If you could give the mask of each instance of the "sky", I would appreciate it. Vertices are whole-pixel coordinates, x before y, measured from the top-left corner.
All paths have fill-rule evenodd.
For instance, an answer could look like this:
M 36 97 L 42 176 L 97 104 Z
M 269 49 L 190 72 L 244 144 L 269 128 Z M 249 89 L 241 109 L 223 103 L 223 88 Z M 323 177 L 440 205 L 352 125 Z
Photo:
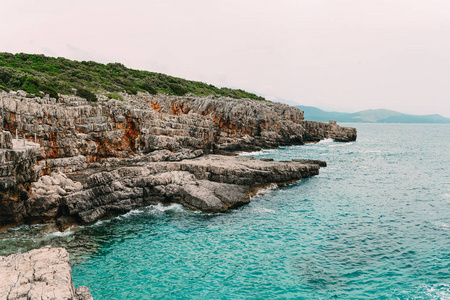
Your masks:
M 22 0 L 18 1 L 2 1 L 0 24 L 0 52 L 36 53 L 79 60 L 92 60 L 105 63 L 120 62 L 131 68 L 153 71 L 227 87 L 241 88 L 280 102 L 314 106 L 328 110 L 354 112 L 359 110 L 383 108 L 414 114 L 440 114 L 450 118 L 450 1 L 446 0 L 187 0 L 104 0 L 82 0 L 72 1 L 50 0 Z

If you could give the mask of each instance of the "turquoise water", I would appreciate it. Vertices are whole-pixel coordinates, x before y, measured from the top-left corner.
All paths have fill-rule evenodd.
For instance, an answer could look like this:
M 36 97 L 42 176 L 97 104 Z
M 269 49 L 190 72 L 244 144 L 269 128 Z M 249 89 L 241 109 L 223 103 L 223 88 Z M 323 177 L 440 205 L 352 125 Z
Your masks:
M 450 299 L 450 125 L 352 124 L 358 128 L 358 141 L 350 143 L 336 143 L 325 140 L 319 143 L 260 151 L 252 156 L 287 160 L 293 158 L 309 158 L 326 160 L 328 164 L 319 175 L 288 186 L 269 190 L 253 199 L 250 204 L 226 213 L 210 214 L 189 211 L 177 205 L 166 207 L 159 205 L 132 211 L 125 215 L 60 234 L 47 226 L 23 226 L 2 234 L 3 252 L 22 251 L 47 244 L 67 247 L 71 254 L 75 286 L 87 285 L 96 299 L 399 299 Z

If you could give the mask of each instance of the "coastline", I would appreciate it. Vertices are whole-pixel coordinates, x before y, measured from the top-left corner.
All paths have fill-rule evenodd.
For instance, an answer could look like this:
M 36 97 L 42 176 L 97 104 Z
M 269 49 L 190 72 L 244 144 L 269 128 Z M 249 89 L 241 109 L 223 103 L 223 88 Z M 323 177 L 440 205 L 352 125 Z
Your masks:
M 356 129 L 330 124 L 304 121 L 301 110 L 282 104 L 246 100 L 139 95 L 127 97 L 125 103 L 106 98 L 97 106 L 88 105 L 85 100 L 72 97 L 62 97 L 62 103 L 56 103 L 56 99 L 46 98 L 43 105 L 35 99 L 11 97 L 2 93 L 0 97 L 0 107 L 2 107 L 0 157 L 5 166 L 1 172 L 0 224 L 4 228 L 24 224 L 55 223 L 61 231 L 77 224 L 89 224 L 153 204 L 162 203 L 166 205 L 177 203 L 189 209 L 212 213 L 225 211 L 247 204 L 259 191 L 274 185 L 281 186 L 318 174 L 320 167 L 327 166 L 325 161 L 297 159 L 286 161 L 260 160 L 237 154 L 241 151 L 252 151 L 290 145 L 299 145 L 328 138 L 338 141 L 352 141 L 356 139 Z M 57 258 L 40 264 L 53 264 Z M 62 110 L 63 105 L 73 105 Z M 55 283 L 62 287 L 67 283 Z M 11 259 L 2 257 L 3 262 Z
M 4 208 L 0 214 L 0 226 L 40 223 L 57 223 L 61 230 L 75 223 L 84 224 L 126 212 L 134 208 L 158 202 L 169 203 L 180 203 L 189 208 L 212 212 L 221 211 L 248 203 L 251 189 L 273 183 L 281 184 L 318 174 L 317 161 L 283 162 L 252 161 L 241 156 L 228 156 L 241 151 L 249 151 L 315 142 L 327 137 L 337 141 L 352 141 L 356 139 L 356 129 L 303 120 L 303 111 L 284 104 L 241 99 L 185 97 L 143 94 L 125 95 L 123 102 L 104 97 L 93 107 L 85 99 L 63 95 L 59 98 L 30 99 L 18 92 L 14 96 L 4 93 L 0 94 L 2 138 L 3 160 L 8 167 L 3 169 L 0 188 L 4 193 L 0 200 L 0 207 Z M 226 156 L 212 158 L 209 154 Z M 220 160 L 227 160 L 229 164 L 223 165 Z M 234 190 L 233 196 L 227 193 Z

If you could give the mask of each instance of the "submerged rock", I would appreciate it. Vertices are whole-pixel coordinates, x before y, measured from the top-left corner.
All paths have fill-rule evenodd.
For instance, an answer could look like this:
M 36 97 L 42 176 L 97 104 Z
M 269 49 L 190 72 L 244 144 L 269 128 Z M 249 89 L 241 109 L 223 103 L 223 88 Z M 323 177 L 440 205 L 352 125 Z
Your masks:
M 45 247 L 46 248 L 37 249 L 21 254 L 14 254 L 7 256 L 0 256 L 0 299 L 15 300 L 23 299 L 36 300 L 40 300 L 44 299 L 49 300 L 89 300 L 93 299 L 87 287 L 74 288 L 71 268 L 69 262 L 69 254 L 65 249 Z

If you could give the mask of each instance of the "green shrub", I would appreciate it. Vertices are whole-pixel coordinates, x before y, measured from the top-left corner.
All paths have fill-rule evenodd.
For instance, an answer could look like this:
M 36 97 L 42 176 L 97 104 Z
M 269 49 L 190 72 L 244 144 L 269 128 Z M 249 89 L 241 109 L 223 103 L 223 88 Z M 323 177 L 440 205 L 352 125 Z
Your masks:
M 157 90 L 148 82 L 144 82 L 141 86 L 142 89 L 154 95 L 157 94 Z
M 121 95 L 117 93 L 108 93 L 107 95 L 106 93 L 106 97 L 111 98 L 109 99 L 114 99 L 123 101 L 123 99 L 122 95 Z
M 32 77 L 28 77 L 23 84 L 21 88 L 26 92 L 34 94 L 39 93 L 40 89 L 40 84 L 38 79 Z
M 126 87 L 125 91 L 129 94 L 136 95 L 138 91 L 137 90 L 136 88 L 132 87 Z
M 49 94 L 49 96 L 54 98 L 58 99 L 59 97 L 58 93 L 55 88 L 52 88 L 54 87 L 43 85 L 45 86 L 41 86 L 41 90 L 46 94 Z
M 177 95 L 182 96 L 186 94 L 188 91 L 187 89 L 179 84 L 173 83 L 169 83 L 169 86 L 170 88 L 176 96 Z
M 12 77 L 12 73 L 10 69 L 2 68 L 0 68 L 0 83 L 3 82 L 4 84 L 8 84 Z
M 83 88 L 78 88 L 80 89 L 77 89 L 76 95 L 80 97 L 84 98 L 89 101 L 91 102 L 95 102 L 98 101 L 97 96 L 95 94 L 88 90 Z

